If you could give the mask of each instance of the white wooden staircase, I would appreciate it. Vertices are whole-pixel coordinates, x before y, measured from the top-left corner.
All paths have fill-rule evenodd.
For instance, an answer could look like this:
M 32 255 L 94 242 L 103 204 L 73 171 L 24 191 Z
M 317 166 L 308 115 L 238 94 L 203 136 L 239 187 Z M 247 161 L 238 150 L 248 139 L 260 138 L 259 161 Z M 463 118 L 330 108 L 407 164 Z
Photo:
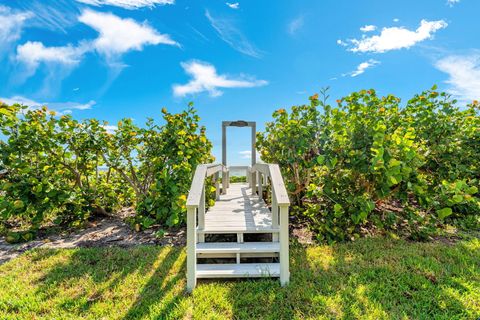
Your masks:
M 229 169 L 222 164 L 204 164 L 197 167 L 187 201 L 187 290 L 192 291 L 195 287 L 198 278 L 235 278 L 278 277 L 283 286 L 289 282 L 289 256 L 288 215 L 289 199 L 277 164 L 256 164 L 252 167 L 245 167 L 248 183 L 241 183 L 229 184 Z M 216 202 L 207 212 L 205 208 L 205 179 L 212 176 L 214 180 L 216 188 Z M 236 235 L 236 241 L 230 242 L 206 242 L 206 235 L 231 234 Z M 271 234 L 268 241 L 258 241 L 252 242 L 244 241 L 249 234 Z M 271 193 L 271 211 L 262 198 L 264 186 L 269 184 Z M 236 263 L 198 263 L 203 258 L 216 261 L 220 258 L 233 258 Z M 274 258 L 274 262 L 268 263 L 247 262 L 248 258 Z M 220 194 L 220 173 L 222 173 L 222 194 Z

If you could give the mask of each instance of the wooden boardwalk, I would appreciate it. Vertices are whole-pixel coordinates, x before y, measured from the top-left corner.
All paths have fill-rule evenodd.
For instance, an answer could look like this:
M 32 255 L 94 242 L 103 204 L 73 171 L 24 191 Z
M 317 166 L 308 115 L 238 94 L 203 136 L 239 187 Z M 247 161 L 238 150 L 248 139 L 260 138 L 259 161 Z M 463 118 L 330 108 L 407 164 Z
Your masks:
M 199 232 L 212 233 L 243 233 L 272 232 L 272 214 L 265 202 L 256 195 L 252 195 L 252 191 L 247 183 L 231 183 L 225 195 L 220 195 L 214 206 L 210 208 L 205 215 L 205 225 L 204 230 L 198 230 Z
M 289 268 L 288 209 L 290 204 L 278 164 L 256 164 L 252 167 L 247 167 L 246 173 L 249 183 L 229 183 L 229 168 L 221 164 L 202 164 L 197 167 L 187 201 L 187 289 L 191 292 L 196 285 L 197 279 L 206 278 L 279 277 L 281 285 L 286 285 L 289 280 Z M 206 210 L 205 178 L 213 177 L 216 188 L 216 200 L 214 205 Z M 206 237 L 213 234 L 236 234 L 236 241 L 230 242 L 210 242 L 218 241 L 218 237 Z M 262 198 L 262 189 L 269 184 L 269 197 L 272 201 L 270 209 Z M 259 237 L 257 242 L 251 242 L 251 237 L 243 237 L 247 234 L 271 234 L 271 237 Z M 250 259 L 272 258 L 271 263 L 255 262 Z M 203 261 L 196 261 L 200 258 L 215 258 L 210 264 Z M 224 258 L 235 259 L 236 263 L 221 263 Z

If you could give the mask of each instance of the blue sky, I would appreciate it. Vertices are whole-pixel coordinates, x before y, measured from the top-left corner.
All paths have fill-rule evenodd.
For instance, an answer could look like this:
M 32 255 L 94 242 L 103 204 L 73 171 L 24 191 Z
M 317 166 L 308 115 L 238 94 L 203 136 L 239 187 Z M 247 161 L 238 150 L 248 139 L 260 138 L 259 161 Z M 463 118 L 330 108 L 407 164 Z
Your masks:
M 160 109 L 165 106 L 174 113 L 184 109 L 189 101 L 193 101 L 214 145 L 214 153 L 220 161 L 221 121 L 242 119 L 256 122 L 261 131 L 275 109 L 306 103 L 309 96 L 323 87 L 330 86 L 331 101 L 356 90 L 373 87 L 381 94 L 392 93 L 404 99 L 435 84 L 465 102 L 480 98 L 480 18 L 480 2 L 476 0 L 368 1 L 327 0 L 323 1 L 259 1 L 103 0 L 0 0 L 0 99 L 8 103 L 19 102 L 33 106 L 44 104 L 63 113 L 71 113 L 78 119 L 93 117 L 108 121 L 113 127 L 121 118 L 130 117 L 141 125 L 147 117 L 161 118 Z M 229 134 L 228 164 L 245 164 L 249 162 L 249 129 L 230 129 Z

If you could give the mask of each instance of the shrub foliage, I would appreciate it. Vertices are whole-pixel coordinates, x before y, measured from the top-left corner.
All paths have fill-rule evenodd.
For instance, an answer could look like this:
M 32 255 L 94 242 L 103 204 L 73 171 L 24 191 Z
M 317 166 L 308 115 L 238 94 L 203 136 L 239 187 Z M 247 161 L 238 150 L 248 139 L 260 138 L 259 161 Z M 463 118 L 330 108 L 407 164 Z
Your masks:
M 400 99 L 392 95 L 380 98 L 373 89 L 353 93 L 337 101 L 337 106 L 328 105 L 326 91 L 322 91 L 322 99 L 317 95 L 310 97 L 310 104 L 292 107 L 291 112 L 281 109 L 274 112 L 272 122 L 267 123 L 265 131 L 257 135 L 257 146 L 264 161 L 280 164 L 297 215 L 306 219 L 315 231 L 319 240 L 331 242 L 347 239 L 354 239 L 367 232 L 380 231 L 391 233 L 405 233 L 416 238 L 423 238 L 435 232 L 436 228 L 447 221 L 468 226 L 478 226 L 480 213 L 480 196 L 478 192 L 480 175 L 480 127 L 479 104 L 475 101 L 464 108 L 459 108 L 447 93 L 439 93 L 433 88 L 409 99 L 405 106 L 400 107 Z
M 175 226 L 184 222 L 186 196 L 192 176 L 198 163 L 212 162 L 211 145 L 205 135 L 205 128 L 198 125 L 199 119 L 191 105 L 182 113 L 172 114 L 163 109 L 164 124 L 160 125 L 149 119 L 144 127 L 136 126 L 131 119 L 124 119 L 118 123 L 118 130 L 107 132 L 106 124 L 92 118 L 80 122 L 67 115 L 58 116 L 45 108 L 33 110 L 19 105 L 8 106 L 1 104 L 0 109 L 0 126 L 3 137 L 0 141 L 0 162 L 4 173 L 1 179 L 0 208 L 0 219 L 7 228 L 14 228 L 25 231 L 9 233 L 8 240 L 13 242 L 33 239 L 36 230 L 48 220 L 58 224 L 79 224 L 95 213 L 115 210 L 124 206 L 136 205 L 137 216 L 133 219 L 136 229 L 149 227 L 154 224 Z

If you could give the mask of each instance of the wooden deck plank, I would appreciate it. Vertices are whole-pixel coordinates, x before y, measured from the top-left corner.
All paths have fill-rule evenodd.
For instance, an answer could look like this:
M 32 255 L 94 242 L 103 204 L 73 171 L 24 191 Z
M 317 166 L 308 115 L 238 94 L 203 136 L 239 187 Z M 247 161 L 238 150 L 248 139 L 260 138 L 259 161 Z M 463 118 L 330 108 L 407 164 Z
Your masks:
M 251 190 L 246 183 L 232 183 L 228 189 L 226 194 L 220 196 L 219 200 L 205 213 L 205 228 L 198 231 L 206 234 L 210 231 L 218 232 L 223 230 L 225 234 L 228 231 L 251 232 L 261 232 L 272 228 L 272 218 L 271 212 L 264 201 L 253 195 Z
M 197 278 L 221 278 L 244 277 L 280 277 L 280 265 L 277 263 L 259 263 L 257 264 L 198 264 L 196 274 Z

